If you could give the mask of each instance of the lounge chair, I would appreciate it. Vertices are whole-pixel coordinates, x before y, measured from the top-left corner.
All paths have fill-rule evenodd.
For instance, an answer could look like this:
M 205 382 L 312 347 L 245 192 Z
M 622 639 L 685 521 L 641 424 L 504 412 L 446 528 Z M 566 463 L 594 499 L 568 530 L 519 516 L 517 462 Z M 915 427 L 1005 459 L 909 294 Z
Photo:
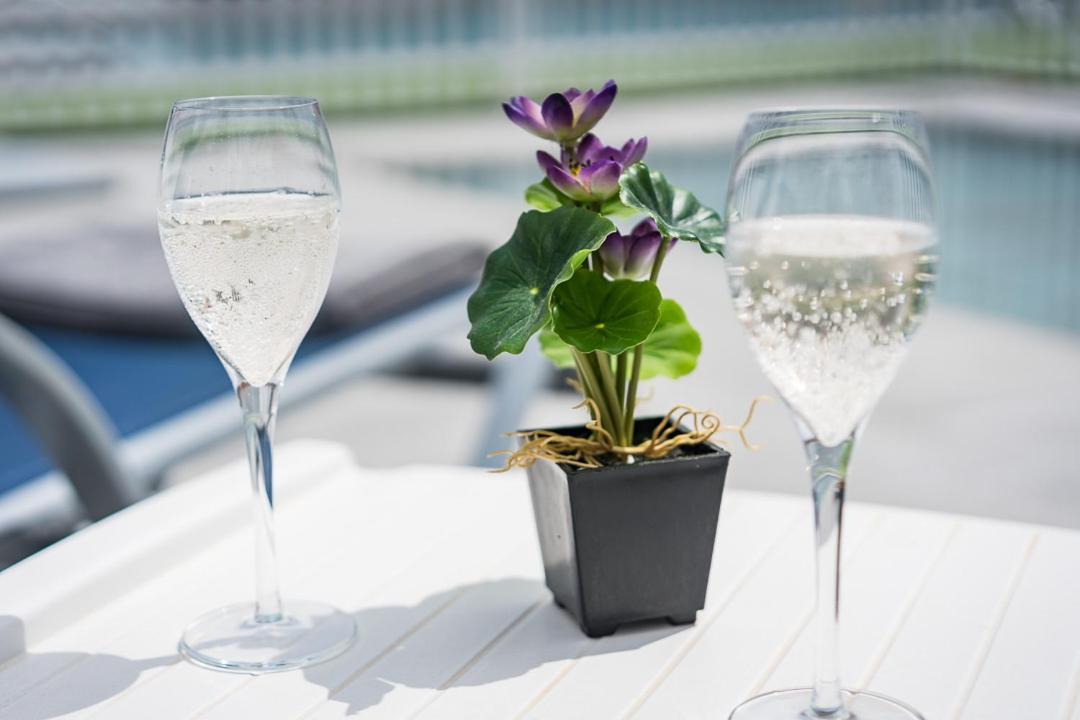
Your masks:
M 40 451 L 0 408 L 0 428 L 12 430 L 0 436 L 0 532 L 48 520 L 62 524 L 103 517 L 156 490 L 167 466 L 203 449 L 239 427 L 238 412 L 222 368 L 187 317 L 172 286 L 153 228 L 101 228 L 76 238 L 60 234 L 0 245 L 0 310 L 19 323 L 0 319 L 0 392 L 41 444 Z M 482 242 L 443 242 L 437 248 L 337 272 L 322 311 L 289 376 L 285 403 L 304 402 L 358 375 L 394 366 L 452 332 L 464 332 L 464 304 L 486 252 Z M 497 444 L 496 431 L 515 424 L 526 398 L 546 372 L 535 359 L 497 365 L 490 418 L 477 441 L 478 457 Z

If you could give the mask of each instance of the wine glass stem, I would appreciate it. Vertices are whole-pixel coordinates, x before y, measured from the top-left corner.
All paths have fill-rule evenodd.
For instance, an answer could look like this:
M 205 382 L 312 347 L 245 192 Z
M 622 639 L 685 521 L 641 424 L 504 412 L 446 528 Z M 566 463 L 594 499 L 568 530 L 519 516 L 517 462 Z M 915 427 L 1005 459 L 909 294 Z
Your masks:
M 250 467 L 253 495 L 253 521 L 255 537 L 256 582 L 255 622 L 277 622 L 282 616 L 274 532 L 272 470 L 272 437 L 277 404 L 278 385 L 272 383 L 261 386 L 240 383 L 236 388 L 243 414 L 245 440 Z
M 815 673 L 811 705 L 812 717 L 841 718 L 846 716 L 840 685 L 838 649 L 840 561 L 842 518 L 846 473 L 854 440 L 853 436 L 832 447 L 825 446 L 815 439 L 806 440 L 805 447 L 810 465 L 815 518 L 816 562 L 816 606 L 815 610 L 816 640 Z

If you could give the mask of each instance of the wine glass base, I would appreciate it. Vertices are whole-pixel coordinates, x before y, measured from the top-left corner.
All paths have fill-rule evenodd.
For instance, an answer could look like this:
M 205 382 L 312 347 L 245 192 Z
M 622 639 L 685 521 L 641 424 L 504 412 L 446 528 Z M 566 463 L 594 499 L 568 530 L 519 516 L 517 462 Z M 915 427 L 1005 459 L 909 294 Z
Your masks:
M 180 653 L 193 663 L 212 669 L 251 674 L 258 674 L 290 670 L 315 664 L 339 655 L 354 642 L 357 628 L 352 617 L 329 606 L 318 603 L 296 601 L 285 603 L 282 619 L 272 622 L 256 622 L 253 603 L 226 606 L 201 616 L 185 629 L 179 645 Z
M 729 720 L 926 720 L 921 714 L 899 701 L 875 693 L 843 691 L 846 709 L 829 714 L 819 714 L 810 709 L 812 691 L 809 687 L 767 693 L 751 698 L 735 708 L 729 716 Z

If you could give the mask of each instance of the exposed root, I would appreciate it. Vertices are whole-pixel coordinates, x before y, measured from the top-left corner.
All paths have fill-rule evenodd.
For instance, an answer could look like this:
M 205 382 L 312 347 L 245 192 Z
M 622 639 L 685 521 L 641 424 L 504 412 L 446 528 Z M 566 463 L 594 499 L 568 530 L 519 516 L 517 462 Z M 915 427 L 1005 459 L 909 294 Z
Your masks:
M 503 472 L 516 468 L 527 468 L 540 459 L 581 468 L 599 468 L 614 461 L 625 462 L 631 459 L 652 460 L 666 457 L 679 447 L 697 445 L 707 442 L 718 433 L 735 433 L 746 449 L 755 450 L 760 447 L 749 442 L 746 432 L 759 403 L 770 399 L 763 396 L 754 399 L 742 424 L 738 425 L 724 425 L 718 416 L 708 411 L 699 411 L 685 405 L 677 405 L 666 414 L 647 439 L 635 445 L 625 446 L 616 445 L 612 436 L 598 423 L 599 412 L 594 402 L 587 398 L 576 407 L 588 407 L 592 419 L 584 426 L 590 433 L 588 437 L 567 436 L 546 430 L 510 433 L 510 436 L 524 439 L 521 447 L 514 451 L 501 451 L 491 454 L 506 456 L 506 465 L 494 472 Z

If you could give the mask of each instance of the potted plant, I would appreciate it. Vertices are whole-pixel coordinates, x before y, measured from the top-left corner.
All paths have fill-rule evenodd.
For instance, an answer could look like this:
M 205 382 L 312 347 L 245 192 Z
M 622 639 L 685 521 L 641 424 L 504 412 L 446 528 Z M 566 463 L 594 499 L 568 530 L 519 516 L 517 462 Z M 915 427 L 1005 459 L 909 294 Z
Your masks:
M 502 106 L 509 120 L 536 136 L 557 143 L 558 155 L 536 152 L 544 178 L 526 189 L 525 200 L 536 209 L 521 214 L 511 238 L 488 257 L 479 286 L 468 301 L 472 349 L 491 359 L 504 352 L 520 353 L 535 334 L 545 355 L 559 368 L 572 368 L 590 418 L 583 426 L 518 432 L 519 444 L 506 466 L 527 468 L 548 587 L 589 636 L 607 635 L 626 622 L 657 618 L 689 624 L 703 606 L 729 454 L 709 440 L 724 427 L 716 416 L 679 405 L 663 417 L 635 418 L 639 381 L 658 376 L 677 378 L 694 370 L 702 342 L 676 301 L 662 295 L 658 282 L 665 258 L 679 242 L 694 242 L 706 253 L 723 253 L 723 225 L 719 215 L 642 163 L 648 140 L 630 140 L 618 148 L 605 145 L 590 131 L 610 108 L 618 89 L 611 80 L 598 91 L 553 93 L 540 103 L 518 96 Z M 611 220 L 640 216 L 626 233 Z

